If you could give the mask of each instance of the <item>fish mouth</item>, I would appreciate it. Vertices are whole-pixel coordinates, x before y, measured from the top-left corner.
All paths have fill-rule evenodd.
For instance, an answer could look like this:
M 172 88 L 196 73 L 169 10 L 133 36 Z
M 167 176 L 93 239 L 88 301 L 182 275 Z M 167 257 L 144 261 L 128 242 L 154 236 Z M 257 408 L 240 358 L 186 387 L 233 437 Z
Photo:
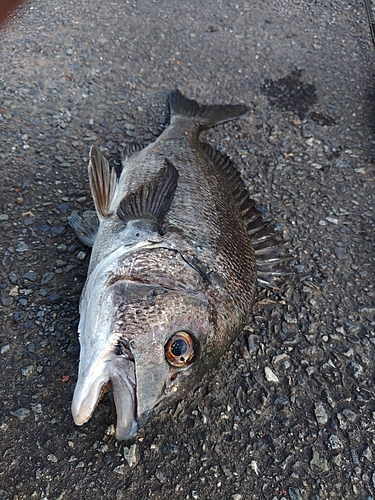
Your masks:
M 74 421 L 76 425 L 80 426 L 87 422 L 91 417 L 97 405 L 104 394 L 111 389 L 116 413 L 116 439 L 121 441 L 132 438 L 138 430 L 135 374 L 134 361 L 124 358 L 118 355 L 115 359 L 103 363 L 99 375 L 97 365 L 86 377 L 79 374 L 77 384 L 75 389 L 71 408 Z M 94 371 L 97 377 L 92 377 Z

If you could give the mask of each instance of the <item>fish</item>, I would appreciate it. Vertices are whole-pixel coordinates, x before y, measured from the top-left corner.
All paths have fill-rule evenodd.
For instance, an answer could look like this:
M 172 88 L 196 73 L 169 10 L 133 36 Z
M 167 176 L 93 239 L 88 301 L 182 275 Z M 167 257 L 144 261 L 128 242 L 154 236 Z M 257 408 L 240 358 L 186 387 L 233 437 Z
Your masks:
M 135 143 L 128 146 L 119 177 L 95 144 L 90 150 L 89 179 L 95 210 L 81 215 L 74 211 L 69 218 L 69 223 L 83 243 L 92 247 L 87 277 L 80 300 L 79 342 L 80 354 L 78 373 L 71 409 L 75 424 L 80 426 L 88 422 L 104 393 L 111 392 L 115 410 L 115 438 L 120 441 L 129 440 L 156 415 L 185 396 L 217 362 L 246 324 L 254 302 L 258 285 L 273 287 L 285 272 L 280 240 L 252 200 L 236 167 L 230 158 L 207 143 L 199 141 L 203 130 L 244 116 L 250 109 L 243 104 L 221 105 L 202 105 L 186 97 L 177 89 L 169 96 L 170 124 L 153 144 L 143 147 Z

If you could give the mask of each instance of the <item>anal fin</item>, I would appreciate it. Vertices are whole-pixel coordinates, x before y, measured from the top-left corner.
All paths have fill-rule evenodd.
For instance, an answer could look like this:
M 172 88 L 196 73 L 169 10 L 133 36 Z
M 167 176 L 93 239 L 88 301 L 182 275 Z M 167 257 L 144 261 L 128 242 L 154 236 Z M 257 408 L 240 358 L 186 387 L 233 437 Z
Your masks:
M 171 162 L 165 158 L 165 162 L 163 166 L 152 180 L 140 186 L 135 190 L 125 196 L 120 203 L 117 212 L 118 217 L 125 222 L 132 220 L 149 219 L 156 221 L 159 228 L 160 227 L 166 214 L 168 211 L 173 200 L 174 194 L 177 187 L 179 174 L 177 170 Z

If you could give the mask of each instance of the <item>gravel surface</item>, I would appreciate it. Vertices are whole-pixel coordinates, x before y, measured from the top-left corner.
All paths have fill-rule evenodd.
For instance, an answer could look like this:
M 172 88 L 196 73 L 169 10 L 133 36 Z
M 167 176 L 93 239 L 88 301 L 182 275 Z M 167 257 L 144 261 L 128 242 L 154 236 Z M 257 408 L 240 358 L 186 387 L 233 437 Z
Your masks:
M 131 499 L 272 500 L 375 499 L 374 351 L 375 343 L 374 242 L 374 53 L 362 2 L 313 0 L 240 1 L 114 0 L 36 0 L 20 9 L 0 34 L 0 142 L 1 160 L 0 206 L 1 264 L 0 287 L 0 369 L 2 374 L 0 417 L 0 499 Z M 90 251 L 79 242 L 66 222 L 70 211 L 92 209 L 87 177 L 88 148 L 95 142 L 103 147 L 103 154 L 119 168 L 122 150 L 135 139 L 144 144 L 152 142 L 168 123 L 167 96 L 177 85 L 187 96 L 208 103 L 246 103 L 252 108 L 248 118 L 221 126 L 207 133 L 205 138 L 234 157 L 252 196 L 286 236 L 294 274 L 278 294 L 261 292 L 247 327 L 216 367 L 185 400 L 156 418 L 129 443 L 117 443 L 113 436 L 113 421 L 109 401 L 100 403 L 91 421 L 80 429 L 72 423 L 70 405 L 78 368 L 78 301 L 87 270 Z

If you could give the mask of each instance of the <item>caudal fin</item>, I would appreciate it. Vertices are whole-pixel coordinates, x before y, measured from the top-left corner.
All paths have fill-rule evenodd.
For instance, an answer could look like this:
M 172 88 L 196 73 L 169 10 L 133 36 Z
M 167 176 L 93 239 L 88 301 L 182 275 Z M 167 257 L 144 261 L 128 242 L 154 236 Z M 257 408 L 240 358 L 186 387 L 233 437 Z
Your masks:
M 206 128 L 235 119 L 241 116 L 250 109 L 244 105 L 201 105 L 194 100 L 189 99 L 183 96 L 179 90 L 175 90 L 170 96 L 169 101 L 171 113 L 171 123 L 179 116 L 189 117 L 202 128 Z

